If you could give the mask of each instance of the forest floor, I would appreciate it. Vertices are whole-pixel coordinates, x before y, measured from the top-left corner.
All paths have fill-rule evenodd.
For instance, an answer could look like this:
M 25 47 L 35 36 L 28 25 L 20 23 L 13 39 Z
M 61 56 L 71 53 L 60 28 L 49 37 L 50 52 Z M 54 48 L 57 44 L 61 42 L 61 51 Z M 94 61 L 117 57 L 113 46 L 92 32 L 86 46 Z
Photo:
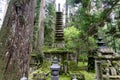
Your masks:
M 95 73 L 93 72 L 86 72 L 88 71 L 84 69 L 87 68 L 87 62 L 83 63 L 84 62 L 78 62 L 78 66 L 81 67 L 85 68 L 82 70 L 80 70 L 80 74 L 81 73 L 84 75 L 85 79 L 86 80 L 95 80 Z M 62 74 L 64 75 L 59 75 L 59 80 L 71 80 L 70 76 L 68 75 L 66 75 Z M 51 75 L 49 74 L 46 80 L 51 80 Z M 39 71 L 38 73 L 42 71 L 39 69 L 35 71 L 32 73 Z M 31 79 L 28 80 L 37 80 L 35 79 L 29 78 Z M 45 70 L 45 69 L 44 68 L 44 70 Z M 47 70 L 48 70 L 48 69 L 47 68 Z M 45 73 L 46 73 L 46 72 L 45 71 Z M 31 78 L 31 75 L 30 76 Z
M 85 80 L 95 80 L 95 73 L 88 72 L 83 70 L 84 71 L 81 71 L 82 75 L 83 73 L 85 77 Z M 71 80 L 69 76 L 64 75 L 60 75 L 60 76 L 59 80 Z M 47 80 L 51 80 L 50 76 Z

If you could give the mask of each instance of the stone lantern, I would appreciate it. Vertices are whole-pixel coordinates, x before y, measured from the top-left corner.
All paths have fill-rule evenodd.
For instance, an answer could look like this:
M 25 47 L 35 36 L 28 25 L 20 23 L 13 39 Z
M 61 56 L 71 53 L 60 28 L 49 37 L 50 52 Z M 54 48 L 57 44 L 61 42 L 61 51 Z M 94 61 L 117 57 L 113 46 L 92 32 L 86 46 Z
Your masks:
M 53 61 L 53 63 L 51 67 L 50 68 L 52 72 L 51 71 L 52 75 L 51 80 L 59 80 L 59 74 L 60 66 L 58 64 L 58 59 L 55 57 Z

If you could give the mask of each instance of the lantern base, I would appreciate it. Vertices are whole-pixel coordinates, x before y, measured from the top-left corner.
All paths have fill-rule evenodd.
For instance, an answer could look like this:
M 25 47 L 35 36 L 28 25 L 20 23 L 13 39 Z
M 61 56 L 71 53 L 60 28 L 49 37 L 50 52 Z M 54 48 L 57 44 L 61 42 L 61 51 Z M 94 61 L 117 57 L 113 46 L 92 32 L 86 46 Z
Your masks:
M 59 80 L 59 76 L 53 76 L 52 75 L 51 80 Z

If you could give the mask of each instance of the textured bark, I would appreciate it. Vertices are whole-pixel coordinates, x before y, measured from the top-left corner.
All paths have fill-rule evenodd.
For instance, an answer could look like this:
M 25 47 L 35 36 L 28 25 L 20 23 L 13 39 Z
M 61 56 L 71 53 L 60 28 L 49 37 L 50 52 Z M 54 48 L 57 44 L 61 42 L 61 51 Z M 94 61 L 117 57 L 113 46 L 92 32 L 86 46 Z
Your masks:
M 30 54 L 32 51 L 32 43 L 33 31 L 34 17 L 35 1 L 37 0 L 11 0 L 8 7 L 7 13 L 5 17 L 4 24 L 3 22 L 2 28 L 0 32 L 0 80 L 21 80 L 19 79 L 23 76 L 24 72 L 27 78 L 28 75 L 29 67 Z
M 39 19 L 38 30 L 38 37 L 37 44 L 38 42 L 37 48 L 40 53 L 42 52 L 42 47 L 44 40 L 44 30 L 45 16 L 45 0 L 41 0 L 40 5 Z

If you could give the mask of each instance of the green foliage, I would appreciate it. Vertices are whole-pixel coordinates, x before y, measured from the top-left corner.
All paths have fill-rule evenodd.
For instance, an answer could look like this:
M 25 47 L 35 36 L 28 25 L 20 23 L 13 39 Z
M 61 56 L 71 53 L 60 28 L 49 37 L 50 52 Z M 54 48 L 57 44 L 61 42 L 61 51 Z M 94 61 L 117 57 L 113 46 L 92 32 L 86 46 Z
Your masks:
M 53 4 L 54 3 L 48 3 L 47 8 L 47 13 L 46 11 L 47 15 L 46 13 L 45 26 L 45 34 L 44 32 L 45 36 L 45 45 L 49 46 L 53 46 L 52 45 L 54 41 L 54 36 L 55 22 L 55 8 Z
M 72 50 L 67 50 L 63 48 L 52 48 L 44 47 L 43 49 L 43 53 L 46 54 L 46 53 L 49 54 L 61 54 L 62 55 L 66 53 L 74 53 L 74 51 Z
M 64 36 L 66 45 L 65 43 L 65 45 L 67 49 L 73 49 L 77 46 L 79 38 L 80 32 L 78 29 L 73 26 L 71 27 L 69 27 L 64 30 Z M 77 41 L 77 45 L 76 43 Z
M 70 80 L 70 77 L 65 75 L 60 75 L 59 78 L 59 80 Z M 51 77 L 50 77 L 46 80 L 51 80 Z
M 65 43 L 65 47 L 68 49 L 75 49 L 73 50 L 78 49 L 84 50 L 85 47 L 87 46 L 86 52 L 88 50 L 92 50 L 96 48 L 96 40 L 92 37 L 88 37 L 88 39 L 87 40 L 83 40 L 86 38 L 83 36 L 86 36 L 85 32 L 76 28 L 74 26 L 70 27 L 69 27 L 64 30 Z
M 76 36 L 77 38 L 79 34 L 79 30 L 73 26 L 71 27 L 69 27 L 64 30 L 65 34 L 65 37 L 69 35 L 68 39 L 71 40 L 76 38 Z
M 95 73 L 90 73 L 86 71 L 81 71 L 81 73 L 85 75 L 85 80 L 95 80 Z
M 51 63 L 49 62 L 44 60 L 44 61 L 41 67 L 36 70 L 35 70 L 30 74 L 29 75 L 29 80 L 37 80 L 42 78 L 47 79 L 47 76 L 45 75 L 48 75 L 50 71 L 50 67 Z
M 35 15 L 35 19 L 34 23 L 37 24 L 38 24 L 39 15 L 40 7 L 40 1 L 42 0 L 36 0 L 37 5 L 36 3 Z
M 78 62 L 78 66 L 80 67 L 84 67 L 87 66 L 87 62 Z
M 80 69 L 77 64 L 77 63 L 74 62 L 76 61 L 70 61 L 68 64 L 70 71 L 74 72 L 79 71 L 80 71 Z
M 82 53 L 78 56 L 78 60 L 83 61 L 83 62 L 88 60 L 88 55 L 86 53 Z
M 87 50 L 93 50 L 97 48 L 97 43 L 96 45 L 97 41 L 92 37 L 88 37 L 88 42 L 89 48 L 88 46 L 89 49 Z
M 36 0 L 37 5 L 36 3 L 35 15 L 34 20 L 34 25 L 33 38 L 33 49 L 36 49 L 37 43 L 38 31 L 38 25 L 39 17 L 40 5 L 40 1 L 42 0 Z
M 31 55 L 32 59 L 33 61 L 34 59 L 34 63 L 31 63 L 31 64 L 36 66 L 39 67 L 40 67 L 41 64 L 42 66 L 43 60 L 43 54 L 38 52 L 37 50 L 34 50 Z

